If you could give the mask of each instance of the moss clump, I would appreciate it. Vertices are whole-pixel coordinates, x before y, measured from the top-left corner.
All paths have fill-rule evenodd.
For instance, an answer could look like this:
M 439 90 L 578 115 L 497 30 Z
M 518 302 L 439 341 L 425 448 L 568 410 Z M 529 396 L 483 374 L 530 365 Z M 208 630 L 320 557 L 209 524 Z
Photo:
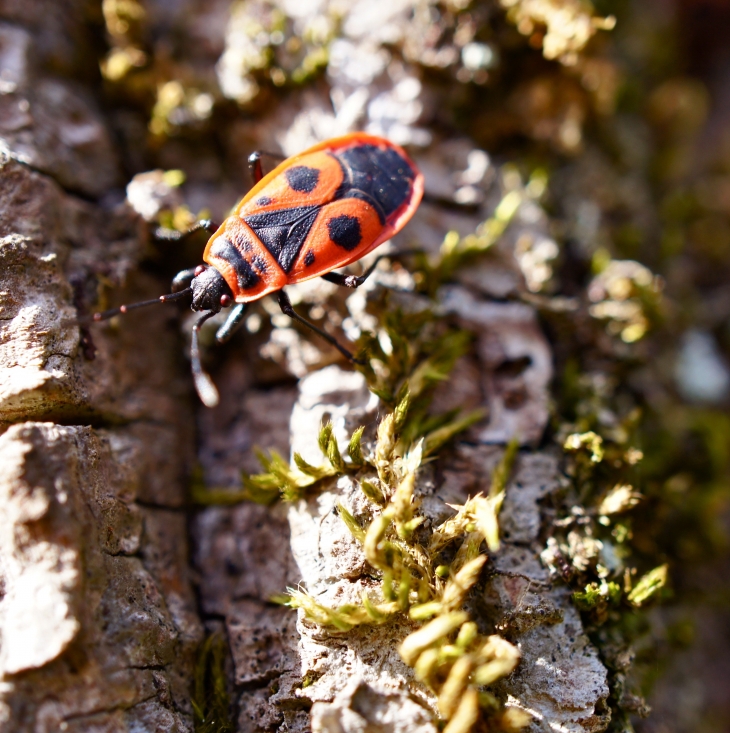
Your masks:
M 337 510 L 381 582 L 376 598 L 364 591 L 360 603 L 328 607 L 303 590 L 289 590 L 286 604 L 301 609 L 309 620 L 344 631 L 363 624 L 382 624 L 405 616 L 422 625 L 403 640 L 398 650 L 403 660 L 414 669 L 415 677 L 435 693 L 447 733 L 462 733 L 469 730 L 481 719 L 489 718 L 496 727 L 506 714 L 513 729 L 519 723 L 513 711 L 506 712 L 495 697 L 483 689 L 512 672 L 520 659 L 517 648 L 499 635 L 481 635 L 463 605 L 478 579 L 488 557 L 480 549 L 485 542 L 490 549 L 498 548 L 498 513 L 518 444 L 512 443 L 494 474 L 489 495 L 473 497 L 457 509 L 456 515 L 428 532 L 417 532 L 426 518 L 419 513 L 416 492 L 417 472 L 424 458 L 425 436 L 406 444 L 398 430 L 408 424 L 409 391 L 379 425 L 375 444 L 366 453 L 359 441 L 361 431 L 356 432 L 349 451 L 362 458 L 361 467 L 353 474 L 372 506 L 372 519 L 364 526 L 341 504 Z M 331 425 L 324 425 L 320 433 L 320 447 L 330 466 L 338 462 L 332 456 Z

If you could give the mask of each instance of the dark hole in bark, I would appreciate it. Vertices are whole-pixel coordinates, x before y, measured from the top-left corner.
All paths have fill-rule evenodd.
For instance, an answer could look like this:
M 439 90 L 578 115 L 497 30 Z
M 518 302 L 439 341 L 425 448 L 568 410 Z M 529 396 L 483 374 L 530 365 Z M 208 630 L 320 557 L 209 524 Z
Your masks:
M 532 363 L 531 358 L 527 356 L 516 359 L 503 361 L 495 370 L 495 376 L 503 378 L 512 378 L 520 376 Z

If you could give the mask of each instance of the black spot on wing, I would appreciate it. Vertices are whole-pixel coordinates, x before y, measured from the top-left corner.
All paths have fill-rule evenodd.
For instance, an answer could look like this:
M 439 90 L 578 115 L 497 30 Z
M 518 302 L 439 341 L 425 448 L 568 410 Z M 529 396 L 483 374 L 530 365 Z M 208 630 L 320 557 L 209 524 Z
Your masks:
M 311 193 L 316 187 L 319 181 L 320 171 L 317 169 L 304 166 L 294 166 L 286 170 L 284 174 L 290 187 L 297 192 L 306 193 Z
M 218 237 L 211 247 L 210 254 L 223 260 L 232 266 L 236 274 L 239 286 L 243 290 L 251 289 L 259 283 L 260 277 L 242 255 L 240 251 L 229 241 L 223 237 Z
M 261 240 L 286 273 L 290 271 L 313 225 L 319 210 L 319 206 L 308 206 L 272 211 L 248 216 L 243 219 Z
M 405 203 L 410 195 L 416 174 L 407 161 L 391 148 L 382 148 L 368 144 L 359 144 L 335 154 L 336 159 L 340 162 L 345 178 L 335 198 L 358 198 L 366 201 L 375 207 L 382 224 L 392 214 Z
M 315 261 L 315 256 L 314 252 L 310 249 L 306 254 L 304 259 L 304 263 L 306 267 L 308 267 L 312 265 Z
M 333 242 L 348 251 L 354 250 L 360 243 L 362 239 L 362 234 L 359 220 L 355 217 L 343 215 L 330 218 L 327 223 L 330 238 Z
M 260 206 L 266 206 L 271 204 L 272 203 L 272 199 L 270 197 L 266 196 L 262 196 L 257 199 L 256 199 L 255 203 Z

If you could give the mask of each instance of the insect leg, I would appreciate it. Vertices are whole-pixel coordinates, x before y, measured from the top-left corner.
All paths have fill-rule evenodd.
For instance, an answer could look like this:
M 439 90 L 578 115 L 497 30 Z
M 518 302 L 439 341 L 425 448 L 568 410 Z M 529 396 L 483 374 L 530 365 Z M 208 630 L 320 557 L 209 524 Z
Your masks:
M 379 262 L 383 259 L 394 259 L 402 256 L 416 254 L 421 254 L 422 250 L 404 250 L 378 256 L 366 271 L 362 275 L 358 276 L 348 275 L 332 272 L 322 275 L 322 279 L 326 280 L 340 286 L 347 287 L 353 289 L 361 286 L 376 268 Z
M 202 367 L 199 344 L 199 331 L 204 322 L 214 315 L 215 311 L 209 311 L 203 314 L 201 318 L 197 320 L 192 329 L 191 348 L 190 352 L 192 373 L 196 390 L 203 404 L 207 407 L 215 407 L 219 401 L 219 397 L 218 392 L 212 380 Z
M 296 313 L 287 294 L 281 289 L 277 294 L 279 305 L 283 313 L 306 326 L 315 332 L 332 345 L 350 361 L 361 364 L 364 362 L 355 358 L 352 353 L 344 347 L 333 337 L 303 317 Z
M 261 156 L 266 156 L 281 161 L 285 160 L 285 156 L 264 151 L 254 151 L 248 158 L 249 167 L 254 183 L 257 184 L 263 177 L 263 173 L 261 161 Z
M 333 272 L 327 273 L 321 276 L 324 279 L 337 285 L 349 288 L 354 289 L 362 285 L 365 281 L 372 273 L 382 259 L 390 257 L 390 255 L 381 255 L 375 259 L 371 265 L 362 275 L 358 276 L 347 275 Z
M 247 304 L 245 303 L 239 303 L 234 306 L 223 325 L 218 330 L 216 334 L 216 340 L 220 343 L 224 343 L 228 341 L 243 322 L 243 318 Z

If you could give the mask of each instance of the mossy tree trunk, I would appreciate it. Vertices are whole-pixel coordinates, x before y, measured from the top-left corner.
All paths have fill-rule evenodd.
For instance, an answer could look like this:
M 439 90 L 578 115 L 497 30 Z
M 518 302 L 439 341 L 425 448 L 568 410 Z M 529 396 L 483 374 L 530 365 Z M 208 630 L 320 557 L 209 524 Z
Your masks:
M 245 329 L 226 349 L 213 352 L 211 330 L 203 333 L 206 358 L 224 399 L 211 411 L 195 401 L 183 353 L 182 310 L 155 308 L 98 326 L 84 320 L 95 309 L 163 293 L 169 268 L 197 265 L 201 243 L 150 246 L 150 223 L 183 230 L 206 207 L 219 219 L 247 187 L 246 157 L 255 147 L 292 153 L 318 139 L 367 126 L 413 147 L 431 195 L 397 246 L 410 238 L 444 266 L 415 276 L 398 264 L 380 269 L 362 291 L 344 294 L 326 282 L 293 289 L 295 304 L 343 339 L 377 331 L 381 367 L 369 383 L 394 376 L 398 352 L 412 355 L 394 389 L 431 356 L 437 337 L 463 344 L 447 379 L 432 389 L 431 415 L 444 418 L 416 436 L 432 436 L 460 410 L 482 410 L 481 420 L 454 435 L 419 468 L 413 491 L 423 545 L 471 497 L 490 494 L 513 439 L 520 446 L 497 499 L 501 545 L 476 545 L 489 560 L 460 600 L 481 635 L 506 639 L 521 657 L 481 697 L 483 719 L 504 730 L 605 731 L 616 704 L 615 666 L 610 675 L 570 596 L 571 573 L 592 573 L 603 559 L 587 512 L 564 468 L 582 470 L 595 456 L 580 442 L 573 464 L 544 436 L 549 426 L 554 355 L 536 309 L 559 313 L 564 327 L 584 333 L 588 316 L 577 300 L 535 294 L 548 282 L 557 247 L 540 199 L 545 187 L 541 174 L 527 182 L 513 166 L 499 168 L 467 137 L 439 142 L 443 109 L 460 110 L 459 90 L 480 93 L 489 67 L 486 44 L 430 45 L 428 28 L 488 24 L 498 5 L 464 19 L 459 3 L 438 5 L 439 21 L 404 4 L 377 15 L 360 3 L 347 23 L 330 7 L 299 16 L 281 2 L 282 29 L 268 3 L 137 3 L 36 0 L 0 5 L 0 490 L 2 599 L 0 603 L 0 731 L 272 731 L 437 731 L 440 719 L 458 720 L 437 687 L 423 684 L 398 650 L 423 621 L 407 614 L 408 601 L 389 621 L 338 629 L 270 601 L 298 585 L 328 609 L 384 600 L 383 575 L 343 517 L 354 516 L 364 532 L 384 512 L 361 491 L 360 474 L 337 470 L 291 504 L 196 506 L 236 497 L 243 473 L 260 471 L 253 447 L 298 453 L 314 467 L 323 462 L 317 434 L 328 420 L 343 451 L 356 427 L 365 426 L 364 451 L 377 455 L 378 427 L 396 401 L 375 398 L 364 375 L 339 362 L 337 352 L 303 334 L 266 303 L 253 308 Z M 206 633 L 223 632 L 227 653 L 207 689 L 195 662 Z M 427 570 L 447 574 L 457 549 Z M 228 711 L 219 687 L 222 672 L 232 701 Z M 570 114 L 556 135 L 570 143 Z M 464 718 L 449 731 L 467 731 L 475 721 Z M 602 597 L 587 609 L 605 611 L 609 599 Z M 476 700 L 475 683 L 457 691 Z M 178 168 L 191 177 L 182 192 Z

